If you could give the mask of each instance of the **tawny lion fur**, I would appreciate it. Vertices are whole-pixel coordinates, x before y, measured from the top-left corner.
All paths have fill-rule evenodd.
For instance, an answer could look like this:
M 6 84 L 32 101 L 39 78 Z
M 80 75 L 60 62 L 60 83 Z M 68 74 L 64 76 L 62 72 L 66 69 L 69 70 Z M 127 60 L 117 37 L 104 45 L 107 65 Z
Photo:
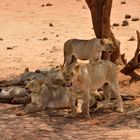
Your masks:
M 63 66 L 67 66 L 69 65 L 78 59 L 83 60 L 89 60 L 90 63 L 93 63 L 99 61 L 101 57 L 102 53 L 102 51 L 112 52 L 115 51 L 115 48 L 111 39 L 110 38 L 108 39 L 100 39 L 94 38 L 90 40 L 71 39 L 69 40 L 64 43 L 64 61 Z
M 66 82 L 65 82 L 69 90 L 69 95 L 71 107 L 72 114 L 76 115 L 76 109 L 75 105 L 76 99 L 80 97 L 82 99 L 83 103 L 82 112 L 85 117 L 89 117 L 90 116 L 89 111 L 89 101 L 91 97 L 90 94 L 90 90 L 94 90 L 92 91 L 98 90 L 98 89 L 103 87 L 103 91 L 105 96 L 105 100 L 103 105 L 105 108 L 108 104 L 110 100 L 110 95 L 112 91 L 116 96 L 117 102 L 117 111 L 122 112 L 123 112 L 122 98 L 118 92 L 118 83 L 117 79 L 116 68 L 114 64 L 108 60 L 102 60 L 94 64 L 86 63 L 74 63 L 66 67 L 62 70 L 64 78 Z

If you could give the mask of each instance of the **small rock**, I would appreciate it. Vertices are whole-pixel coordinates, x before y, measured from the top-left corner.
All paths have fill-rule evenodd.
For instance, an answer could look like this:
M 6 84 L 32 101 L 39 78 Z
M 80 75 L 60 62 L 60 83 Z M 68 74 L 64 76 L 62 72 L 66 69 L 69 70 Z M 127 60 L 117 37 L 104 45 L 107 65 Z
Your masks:
M 49 26 L 52 27 L 54 25 L 51 23 L 49 23 Z
M 126 1 L 121 1 L 121 4 L 126 4 Z
M 13 47 L 7 47 L 7 50 L 9 50 L 13 49 Z
M 7 50 L 10 50 L 15 48 L 19 46 L 13 46 L 11 47 L 7 47 Z
M 113 26 L 119 26 L 119 23 L 113 23 Z
M 44 41 L 49 39 L 45 37 L 41 40 L 45 40 Z
M 0 41 L 3 41 L 4 39 L 0 37 Z
M 86 6 L 84 5 L 83 4 L 82 9 L 86 9 Z
M 134 36 L 133 36 L 129 39 L 128 40 L 128 41 L 132 41 L 136 40 Z
M 49 3 L 47 3 L 46 6 L 53 6 L 53 4 Z
M 29 41 L 29 39 L 25 39 L 25 41 Z
M 41 7 L 45 7 L 44 3 L 43 5 L 42 3 Z
M 56 33 L 56 37 L 59 37 L 58 33 L 57 35 Z
M 125 15 L 125 19 L 130 19 L 131 17 L 131 15 L 127 14 Z
M 45 37 L 42 39 L 38 39 L 44 41 L 49 40 L 47 39 L 49 38 Z
M 41 55 L 44 55 L 46 53 L 41 53 Z
M 126 20 L 125 19 L 122 23 L 122 26 L 128 26 L 129 24 L 130 23 Z
M 55 50 L 50 50 L 50 53 L 53 53 L 54 51 Z
M 133 16 L 132 21 L 139 21 L 140 20 L 139 17 L 134 17 Z

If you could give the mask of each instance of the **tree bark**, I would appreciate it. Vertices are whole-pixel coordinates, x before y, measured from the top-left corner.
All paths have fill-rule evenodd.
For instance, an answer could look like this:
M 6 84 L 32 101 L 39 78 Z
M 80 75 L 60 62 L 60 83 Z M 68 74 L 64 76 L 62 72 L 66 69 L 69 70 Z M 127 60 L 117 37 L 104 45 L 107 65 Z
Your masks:
M 103 53 L 102 58 L 105 59 L 109 59 L 109 57 L 111 61 L 115 63 L 118 58 L 120 54 L 120 44 L 116 39 L 110 28 L 110 19 L 112 4 L 112 0 L 86 0 L 86 2 L 90 10 L 92 19 L 93 27 L 93 28 L 95 32 L 96 37 L 99 38 L 110 38 L 112 39 L 114 44 L 116 48 L 116 51 L 110 56 L 108 53 L 104 52 Z

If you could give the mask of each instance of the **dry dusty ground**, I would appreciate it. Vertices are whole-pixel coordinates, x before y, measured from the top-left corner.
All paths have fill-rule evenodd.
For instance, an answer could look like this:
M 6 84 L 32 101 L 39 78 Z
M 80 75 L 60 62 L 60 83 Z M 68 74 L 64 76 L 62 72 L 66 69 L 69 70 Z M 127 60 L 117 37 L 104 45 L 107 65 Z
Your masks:
M 63 45 L 65 41 L 71 38 L 75 38 L 88 39 L 93 38 L 94 34 L 92 28 L 90 13 L 84 0 L 44 0 L 3 0 L 0 4 L 0 49 L 1 53 L 0 60 L 0 79 L 5 79 L 13 77 L 14 75 L 18 75 L 23 71 L 25 67 L 30 67 L 31 71 L 39 68 L 48 68 L 52 66 L 62 64 L 63 60 Z M 20 140 L 24 139 L 29 140 L 65 139 L 63 140 L 72 139 L 111 140 L 116 139 L 127 140 L 140 140 L 140 82 L 134 83 L 131 86 L 127 85 L 127 80 L 130 78 L 119 73 L 119 80 L 121 81 L 120 92 L 124 93 L 128 93 L 136 96 L 136 100 L 132 101 L 124 101 L 124 106 L 126 114 L 120 114 L 115 112 L 115 108 L 110 108 L 106 110 L 97 112 L 95 113 L 91 112 L 91 118 L 87 120 L 79 119 L 81 118 L 71 119 L 65 117 L 65 110 L 59 111 L 49 111 L 49 115 L 45 112 L 39 113 L 34 116 L 17 116 L 16 112 L 23 109 L 22 107 L 5 104 L 0 104 L 0 140 Z M 136 22 L 129 20 L 129 26 L 122 27 L 122 26 L 112 28 L 115 35 L 121 42 L 121 53 L 125 52 L 128 60 L 133 57 L 137 42 L 136 41 L 127 41 L 132 36 L 136 37 L 136 30 L 140 30 L 140 21 L 136 21 Z M 111 24 L 117 22 L 121 24 L 124 19 L 125 14 L 129 14 L 133 17 L 137 16 L 140 17 L 140 0 L 126 0 L 126 4 L 121 5 L 121 0 L 114 0 L 112 9 Z M 52 6 L 46 6 L 47 3 L 52 3 Z M 49 26 L 51 22 L 53 26 Z

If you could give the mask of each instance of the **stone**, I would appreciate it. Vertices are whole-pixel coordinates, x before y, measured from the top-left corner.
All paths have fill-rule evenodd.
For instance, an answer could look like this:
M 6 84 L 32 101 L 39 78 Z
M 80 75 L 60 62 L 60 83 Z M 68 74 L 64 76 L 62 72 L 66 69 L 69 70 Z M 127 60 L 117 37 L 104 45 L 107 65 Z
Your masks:
M 113 23 L 112 27 L 113 26 L 119 26 L 119 23 Z
M 139 21 L 140 20 L 139 17 L 134 17 L 133 16 L 132 21 Z
M 132 41 L 136 40 L 134 36 L 133 36 L 129 39 L 128 40 L 128 41 Z
M 122 26 L 128 26 L 129 24 L 130 23 L 126 20 L 125 19 L 122 23 Z
M 126 1 L 121 1 L 121 4 L 126 4 Z
M 47 3 L 46 6 L 53 6 L 53 4 L 49 3 Z
M 54 25 L 51 23 L 49 23 L 49 26 L 52 27 Z
M 125 15 L 125 19 L 130 19 L 131 17 L 131 15 L 127 14 Z

